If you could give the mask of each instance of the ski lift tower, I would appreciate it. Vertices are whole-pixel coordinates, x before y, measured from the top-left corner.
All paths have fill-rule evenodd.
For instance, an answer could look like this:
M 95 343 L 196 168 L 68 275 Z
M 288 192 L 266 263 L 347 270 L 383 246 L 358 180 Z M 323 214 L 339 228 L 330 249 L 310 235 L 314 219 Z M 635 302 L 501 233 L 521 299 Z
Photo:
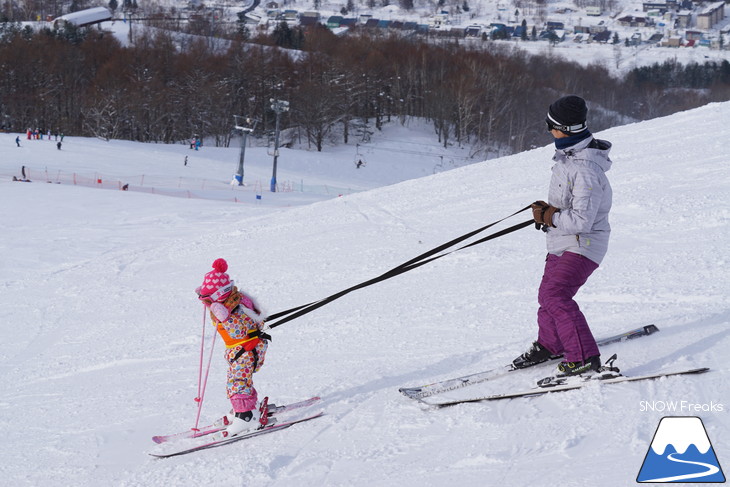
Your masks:
M 237 182 L 239 186 L 243 186 L 243 180 L 244 172 L 243 165 L 244 163 L 245 149 L 247 141 L 247 136 L 254 131 L 258 120 L 238 115 L 234 115 L 235 126 L 234 126 L 235 130 L 241 130 L 242 132 L 241 150 L 240 150 L 238 170 L 234 178 Z
M 273 165 L 273 171 L 270 188 L 271 192 L 276 192 L 276 183 L 277 163 L 279 152 L 280 117 L 281 113 L 289 111 L 289 101 L 270 99 L 272 109 L 276 114 L 275 143 Z

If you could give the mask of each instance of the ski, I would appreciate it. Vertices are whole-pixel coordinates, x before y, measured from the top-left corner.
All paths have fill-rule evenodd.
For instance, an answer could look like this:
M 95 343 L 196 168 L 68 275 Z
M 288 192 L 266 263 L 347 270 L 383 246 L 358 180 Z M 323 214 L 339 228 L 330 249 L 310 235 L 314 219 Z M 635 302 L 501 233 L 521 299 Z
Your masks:
M 308 399 L 299 402 L 288 404 L 282 405 L 268 404 L 268 412 L 269 416 L 275 415 L 279 415 L 286 412 L 297 409 L 308 407 L 313 405 L 321 401 L 321 397 L 315 396 Z
M 218 432 L 226 428 L 225 418 L 221 418 L 209 425 L 174 434 L 153 436 L 152 439 L 155 443 L 161 444 L 166 442 L 189 438 L 196 438 Z M 282 405 L 268 404 L 268 416 L 276 415 L 293 410 L 311 406 L 319 402 L 321 398 L 317 396 L 305 400 L 294 403 Z
M 463 399 L 440 402 L 435 402 L 421 401 L 426 404 L 438 407 L 440 408 L 460 404 L 526 397 L 536 396 L 579 389 L 588 385 L 596 383 L 607 384 L 611 384 L 640 381 L 645 380 L 652 380 L 667 377 L 683 375 L 699 374 L 704 373 L 710 370 L 709 368 L 696 368 L 677 371 L 667 372 L 662 372 L 637 376 L 622 376 L 606 378 L 599 377 L 572 383 L 561 384 L 550 387 L 538 387 L 526 390 L 515 392 L 498 394 L 474 398 Z
M 232 437 L 209 441 L 195 446 L 167 453 L 149 453 L 149 455 L 158 458 L 169 458 L 221 446 L 243 440 L 248 439 L 270 433 L 288 428 L 296 424 L 312 420 L 323 416 L 325 412 L 321 411 L 317 413 L 301 418 L 288 421 L 270 424 L 260 429 L 237 435 Z
M 516 369 L 511 363 L 504 366 L 481 372 L 416 387 L 408 387 L 400 388 L 399 392 L 410 398 L 419 400 L 426 397 L 461 388 L 491 380 L 501 377 L 511 372 L 525 369 Z M 653 334 L 660 330 L 653 324 L 651 324 L 597 340 L 598 347 L 614 343 L 628 340 Z M 562 357 L 559 356 L 535 366 L 540 366 L 550 364 Z

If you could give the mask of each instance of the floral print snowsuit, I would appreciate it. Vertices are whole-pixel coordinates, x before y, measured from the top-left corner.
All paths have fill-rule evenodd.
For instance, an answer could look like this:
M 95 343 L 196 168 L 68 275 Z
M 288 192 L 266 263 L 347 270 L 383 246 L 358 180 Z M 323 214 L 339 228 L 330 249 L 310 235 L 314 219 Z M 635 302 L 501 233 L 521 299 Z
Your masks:
M 229 399 L 236 394 L 254 395 L 252 375 L 263 366 L 268 345 L 268 341 L 264 339 L 259 341 L 252 351 L 244 351 L 244 345 L 239 345 L 232 348 L 227 348 L 224 356 L 229 366 L 227 374 L 227 395 Z M 240 338 L 245 337 L 247 333 L 258 329 L 257 323 L 245 313 L 246 308 L 239 305 L 225 322 L 218 325 L 223 326 L 232 338 Z
M 211 317 L 226 346 L 226 350 L 224 356 L 229 366 L 227 374 L 227 395 L 233 405 L 234 411 L 238 412 L 251 410 L 256 407 L 257 399 L 257 393 L 253 385 L 252 375 L 264 365 L 269 336 L 261 333 L 264 318 L 253 299 L 241 293 L 234 287 L 230 296 L 215 310 L 216 303 L 211 306 Z

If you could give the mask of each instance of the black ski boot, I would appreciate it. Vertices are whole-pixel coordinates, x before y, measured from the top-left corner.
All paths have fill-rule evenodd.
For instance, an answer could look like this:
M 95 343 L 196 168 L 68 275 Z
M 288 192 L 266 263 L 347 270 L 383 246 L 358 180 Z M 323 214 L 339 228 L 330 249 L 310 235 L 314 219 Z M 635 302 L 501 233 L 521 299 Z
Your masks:
M 619 369 L 614 364 L 617 357 L 615 353 L 602 367 L 601 363 L 600 356 L 596 355 L 579 362 L 573 362 L 563 361 L 558 366 L 556 375 L 542 379 L 537 382 L 538 386 L 543 388 L 552 387 L 568 384 L 575 382 L 594 380 L 604 380 L 622 376 Z
M 601 368 L 601 360 L 599 355 L 590 357 L 582 361 L 574 362 L 562 361 L 557 367 L 558 372 L 557 377 L 566 377 L 579 375 L 588 373 L 592 374 L 598 372 Z
M 515 359 L 514 359 L 512 364 L 515 369 L 518 369 L 530 367 L 546 361 L 552 358 L 556 358 L 559 356 L 554 356 L 551 352 L 541 345 L 539 342 L 535 341 L 527 351 Z

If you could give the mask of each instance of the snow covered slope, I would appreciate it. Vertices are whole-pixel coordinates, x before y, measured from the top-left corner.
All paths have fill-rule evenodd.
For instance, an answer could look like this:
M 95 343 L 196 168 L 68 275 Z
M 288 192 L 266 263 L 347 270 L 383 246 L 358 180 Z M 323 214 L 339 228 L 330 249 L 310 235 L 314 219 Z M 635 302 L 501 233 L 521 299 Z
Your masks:
M 597 336 L 655 322 L 661 333 L 603 351 L 619 355 L 618 365 L 628 374 L 704 366 L 713 368 L 705 375 L 587 389 L 535 398 L 430 410 L 400 395 L 396 389 L 506 364 L 535 338 L 536 291 L 544 259 L 544 236 L 530 227 L 354 293 L 276 329 L 264 368 L 254 377 L 258 391 L 279 403 L 321 394 L 327 416 L 271 435 L 169 460 L 151 459 L 152 435 L 185 430 L 194 422 L 202 310 L 193 292 L 216 257 L 227 258 L 231 277 L 272 312 L 313 301 L 375 276 L 435 246 L 509 214 L 546 194 L 552 151 L 551 146 L 310 205 L 279 208 L 117 191 L 101 191 L 73 185 L 0 181 L 1 226 L 0 261 L 0 475 L 7 486 L 175 485 L 260 486 L 511 485 L 612 486 L 633 484 L 661 416 L 700 415 L 721 465 L 730 464 L 729 377 L 730 324 L 728 259 L 730 164 L 730 103 L 723 103 L 599 133 L 614 144 L 610 177 L 614 189 L 613 234 L 608 256 L 577 297 Z M 225 366 L 217 343 L 203 415 L 206 421 L 226 411 Z M 462 390 L 475 395 L 530 385 L 544 369 Z M 19 167 L 13 134 L 0 134 L 2 170 Z M 64 164 L 105 171 L 112 157 L 84 160 L 81 153 Z M 374 151 L 370 168 L 398 159 L 385 151 Z M 646 408 L 673 402 L 697 406 L 672 412 Z M 150 144 L 147 161 L 152 172 L 161 148 Z M 525 220 L 522 214 L 504 225 Z

